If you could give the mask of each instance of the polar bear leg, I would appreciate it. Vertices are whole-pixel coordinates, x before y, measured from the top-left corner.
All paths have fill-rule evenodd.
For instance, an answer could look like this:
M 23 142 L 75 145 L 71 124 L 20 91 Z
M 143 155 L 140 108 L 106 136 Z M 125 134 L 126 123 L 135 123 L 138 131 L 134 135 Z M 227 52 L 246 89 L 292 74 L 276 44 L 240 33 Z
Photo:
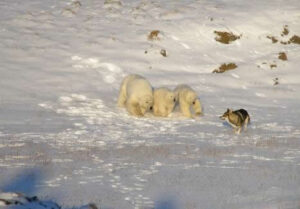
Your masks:
M 133 115 L 138 116 L 140 117 L 144 115 L 141 110 L 140 106 L 138 102 L 130 99 L 128 99 L 126 103 L 126 107 L 128 112 Z
M 163 116 L 166 117 L 170 114 L 170 111 L 168 107 L 165 107 L 164 111 Z
M 168 107 L 167 107 L 162 104 L 160 105 L 155 105 L 153 108 L 153 112 L 155 116 L 167 117 L 169 114 L 169 112 Z
M 155 116 L 160 116 L 161 115 L 160 112 L 158 105 L 155 104 L 153 107 L 153 112 Z
M 118 106 L 121 107 L 125 107 L 126 100 L 127 98 L 126 93 L 127 95 L 126 91 L 126 87 L 127 83 L 125 79 L 122 83 L 121 87 L 120 88 L 118 100 Z
M 118 106 L 121 107 L 125 107 L 126 99 L 126 92 L 125 92 L 121 90 L 120 89 L 118 100 Z
M 200 115 L 202 113 L 202 109 L 201 104 L 198 98 L 197 100 L 196 98 L 195 103 L 196 104 L 192 104 L 194 105 L 192 106 L 194 111 L 196 115 Z
M 192 118 L 192 115 L 190 109 L 190 105 L 188 103 L 181 101 L 180 102 L 180 106 L 181 112 L 182 112 L 184 116 L 191 118 Z

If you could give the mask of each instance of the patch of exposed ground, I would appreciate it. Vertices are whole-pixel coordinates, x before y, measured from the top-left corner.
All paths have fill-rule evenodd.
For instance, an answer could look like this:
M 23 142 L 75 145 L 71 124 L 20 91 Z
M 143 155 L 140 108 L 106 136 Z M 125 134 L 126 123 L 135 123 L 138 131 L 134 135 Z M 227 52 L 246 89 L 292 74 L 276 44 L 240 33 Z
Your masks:
M 228 44 L 236 40 L 241 38 L 241 35 L 236 35 L 231 32 L 230 32 L 214 31 L 215 34 L 217 34 L 217 37 L 215 37 L 215 40 L 224 44 Z
M 291 44 L 300 44 L 300 37 L 298 35 L 294 35 L 287 41 L 281 40 L 280 43 L 284 45 Z M 289 35 L 290 32 L 288 28 L 288 25 L 285 25 L 282 32 L 281 31 L 281 36 L 283 37 Z M 268 35 L 267 38 L 273 41 L 271 42 L 273 43 L 277 43 L 279 40 L 280 39 L 272 35 Z
M 274 81 L 273 85 L 278 85 L 279 83 L 279 79 L 277 77 L 273 79 L 273 83 Z
M 287 56 L 285 52 L 280 52 L 278 56 L 278 59 L 285 61 L 287 61 L 287 59 L 288 61 Z
M 289 33 L 288 25 L 285 25 L 281 34 L 281 36 L 287 36 Z
M 165 57 L 167 57 L 167 53 L 165 49 L 161 49 L 160 54 Z
M 160 40 L 159 36 L 160 32 L 159 30 L 153 30 L 153 32 L 152 30 L 148 36 L 148 40 L 152 40 L 150 41 L 156 40 Z
M 277 67 L 277 65 L 275 64 L 270 64 L 270 68 L 272 69 Z
M 296 35 L 294 35 L 294 36 L 290 38 L 289 42 L 292 43 L 296 44 L 300 44 L 300 37 Z
M 278 39 L 273 36 L 267 36 L 268 39 L 272 40 L 272 43 L 277 43 L 278 41 Z
M 229 64 L 223 63 L 219 68 L 214 70 L 213 73 L 224 73 L 226 71 L 232 70 L 237 68 L 238 66 L 234 63 L 227 63 Z

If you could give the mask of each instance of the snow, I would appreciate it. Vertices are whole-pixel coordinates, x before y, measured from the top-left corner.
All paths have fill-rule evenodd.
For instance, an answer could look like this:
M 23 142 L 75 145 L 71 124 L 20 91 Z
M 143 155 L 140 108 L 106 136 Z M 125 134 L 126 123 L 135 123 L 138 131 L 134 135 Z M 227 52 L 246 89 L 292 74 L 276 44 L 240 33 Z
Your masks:
M 283 208 L 296 209 L 300 208 L 300 122 L 299 118 L 300 93 L 300 45 L 294 43 L 286 44 L 294 34 L 300 36 L 300 5 L 298 0 L 247 1 L 243 0 L 184 0 L 180 1 L 164 0 L 143 1 L 133 0 L 87 0 L 83 1 L 19 0 L 2 0 L 0 4 L 0 184 L 0 198 L 11 192 L 21 192 L 27 195 L 37 195 L 39 199 L 67 208 L 79 208 L 91 203 L 102 209 L 151 209 L 199 209 L 203 208 L 218 209 Z M 119 87 L 124 76 L 133 73 L 139 74 L 147 78 L 154 87 L 166 87 L 174 89 L 176 85 L 183 83 L 190 85 L 198 94 L 204 108 L 204 115 L 195 119 L 184 118 L 177 108 L 169 118 L 154 117 L 150 112 L 143 118 L 135 118 L 116 106 Z M 250 113 L 251 123 L 246 132 L 236 135 L 230 126 L 219 119 L 227 108 L 244 108 Z M 226 31 L 242 37 L 228 44 L 217 43 L 215 31 Z M 239 68 L 222 73 L 211 73 L 223 63 L 235 63 Z M 148 36 L 152 30 L 159 30 L 158 39 L 148 41 Z M 286 52 L 288 61 L 278 59 L 279 52 Z M 267 36 L 275 37 L 279 42 L 273 43 Z M 289 31 L 288 35 L 281 35 L 286 26 Z M 159 53 L 162 49 L 166 50 L 166 58 Z

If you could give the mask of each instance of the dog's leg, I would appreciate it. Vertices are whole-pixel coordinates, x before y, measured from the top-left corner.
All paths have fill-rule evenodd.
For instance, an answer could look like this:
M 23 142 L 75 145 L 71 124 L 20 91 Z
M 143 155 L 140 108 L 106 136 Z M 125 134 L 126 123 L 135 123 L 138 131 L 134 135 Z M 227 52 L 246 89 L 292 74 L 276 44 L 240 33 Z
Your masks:
M 242 127 L 236 127 L 235 129 L 235 133 L 238 134 L 240 134 L 241 130 Z
M 249 121 L 249 117 L 248 116 L 245 120 L 244 125 L 244 130 L 247 131 L 247 126 Z

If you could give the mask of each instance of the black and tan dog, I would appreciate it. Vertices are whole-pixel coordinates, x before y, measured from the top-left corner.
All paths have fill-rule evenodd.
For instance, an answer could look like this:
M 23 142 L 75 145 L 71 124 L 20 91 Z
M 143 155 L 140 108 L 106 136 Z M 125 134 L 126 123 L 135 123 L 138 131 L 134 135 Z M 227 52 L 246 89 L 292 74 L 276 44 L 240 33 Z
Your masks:
M 226 120 L 234 129 L 236 134 L 237 132 L 239 135 L 243 126 L 245 131 L 246 129 L 247 131 L 247 127 L 249 120 L 250 122 L 250 117 L 247 111 L 243 109 L 241 109 L 234 111 L 230 109 L 226 109 L 228 110 L 221 116 L 219 117 L 223 120 Z

